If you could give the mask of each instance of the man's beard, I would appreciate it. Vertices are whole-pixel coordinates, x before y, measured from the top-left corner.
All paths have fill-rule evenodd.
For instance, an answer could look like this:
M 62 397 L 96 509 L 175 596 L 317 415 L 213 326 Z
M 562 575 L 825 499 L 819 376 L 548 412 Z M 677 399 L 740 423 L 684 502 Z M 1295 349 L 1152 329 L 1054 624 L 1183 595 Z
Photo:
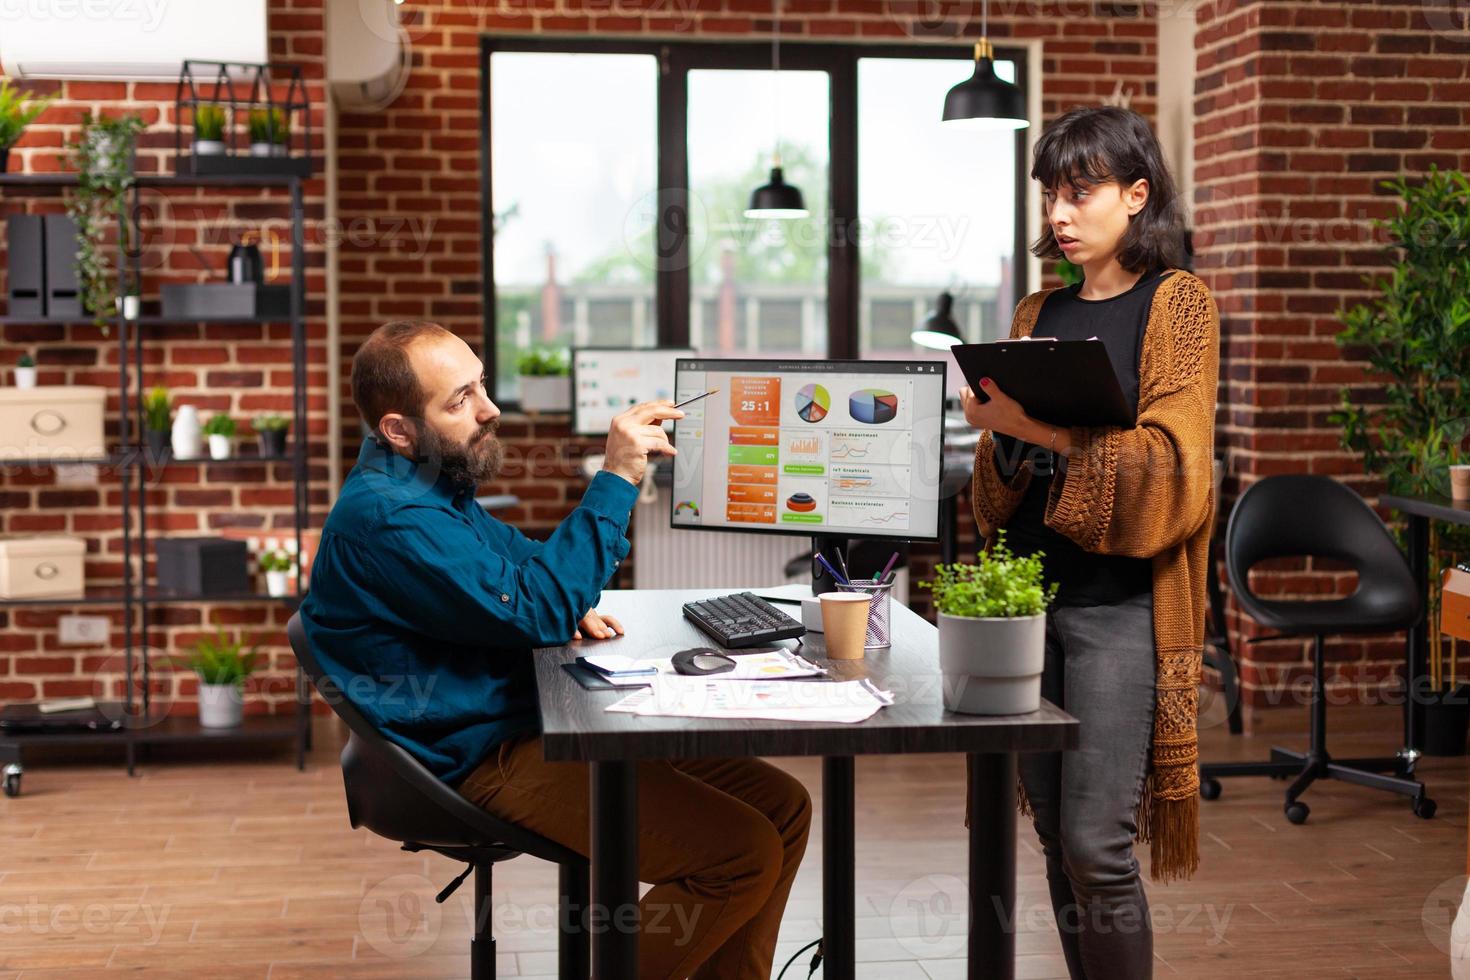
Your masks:
M 452 443 L 426 423 L 422 425 L 419 442 L 416 448 L 416 462 L 422 465 L 437 467 L 438 472 L 455 484 L 473 487 L 498 475 L 503 459 L 503 446 L 497 436 L 499 422 L 498 418 L 485 425 L 466 443 Z

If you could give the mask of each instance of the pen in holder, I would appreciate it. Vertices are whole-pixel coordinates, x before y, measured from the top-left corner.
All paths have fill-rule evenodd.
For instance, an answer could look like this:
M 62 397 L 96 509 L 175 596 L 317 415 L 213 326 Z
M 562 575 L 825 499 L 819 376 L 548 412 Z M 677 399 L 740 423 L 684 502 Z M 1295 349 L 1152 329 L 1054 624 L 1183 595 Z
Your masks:
M 891 647 L 890 616 L 890 605 L 893 582 L 883 584 L 857 578 L 846 585 L 837 585 L 838 591 L 845 591 L 869 594 L 869 609 L 864 650 L 885 649 Z

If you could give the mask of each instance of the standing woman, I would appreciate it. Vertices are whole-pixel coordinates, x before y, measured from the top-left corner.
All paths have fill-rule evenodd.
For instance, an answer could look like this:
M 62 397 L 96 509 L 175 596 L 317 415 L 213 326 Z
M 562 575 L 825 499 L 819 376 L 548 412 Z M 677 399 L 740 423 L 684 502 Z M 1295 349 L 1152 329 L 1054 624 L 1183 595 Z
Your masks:
M 1215 304 L 1202 281 L 1182 270 L 1184 225 L 1174 186 L 1156 137 L 1143 117 L 1126 109 L 1077 108 L 1060 117 L 1038 140 L 1031 174 L 1044 192 L 1047 226 L 1031 251 L 1042 259 L 1066 258 L 1085 272 L 1081 284 L 1030 294 L 1016 308 L 1010 337 L 1100 338 L 1136 416 L 1135 427 L 1059 427 L 1031 417 L 989 379 L 980 380 L 989 400 L 982 404 L 969 387 L 961 392 L 966 419 L 980 430 L 973 484 L 974 513 L 988 549 L 1004 528 L 1008 547 L 1021 556 L 1041 552 L 1047 580 L 1060 583 L 1047 619 L 1043 695 L 1080 720 L 1080 747 L 1067 753 L 1021 754 L 1021 810 L 1031 814 L 1045 857 L 1049 892 L 1072 978 L 1138 978 L 1152 976 L 1152 931 L 1133 841 L 1151 842 L 1151 876 L 1160 881 L 1191 876 L 1198 863 L 1197 692 L 1204 627 L 1206 566 L 1213 505 L 1213 437 L 1220 328 Z

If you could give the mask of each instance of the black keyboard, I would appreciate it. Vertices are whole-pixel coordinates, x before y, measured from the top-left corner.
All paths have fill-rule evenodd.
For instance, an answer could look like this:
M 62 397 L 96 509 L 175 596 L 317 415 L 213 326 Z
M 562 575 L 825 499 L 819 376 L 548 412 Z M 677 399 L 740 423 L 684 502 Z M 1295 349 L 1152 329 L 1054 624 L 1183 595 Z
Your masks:
M 682 605 L 684 616 L 726 648 L 739 648 L 765 645 L 780 640 L 801 637 L 806 631 L 803 624 L 749 591 L 709 599 L 688 602 Z

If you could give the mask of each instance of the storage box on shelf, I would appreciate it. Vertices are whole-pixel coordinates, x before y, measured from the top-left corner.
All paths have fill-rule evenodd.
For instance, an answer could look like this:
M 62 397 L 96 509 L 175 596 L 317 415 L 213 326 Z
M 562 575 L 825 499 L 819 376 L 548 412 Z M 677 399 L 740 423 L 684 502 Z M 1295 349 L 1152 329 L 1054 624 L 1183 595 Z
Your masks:
M 75 599 L 84 597 L 84 558 L 86 546 L 82 539 L 68 536 L 49 535 L 0 539 L 0 599 Z

